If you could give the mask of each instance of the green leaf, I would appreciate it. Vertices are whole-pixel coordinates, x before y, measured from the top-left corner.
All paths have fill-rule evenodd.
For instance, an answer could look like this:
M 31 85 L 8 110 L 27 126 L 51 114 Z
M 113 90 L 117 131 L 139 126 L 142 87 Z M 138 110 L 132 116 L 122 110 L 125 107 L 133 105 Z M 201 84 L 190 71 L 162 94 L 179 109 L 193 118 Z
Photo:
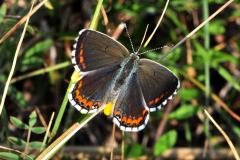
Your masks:
M 233 130 L 235 134 L 239 137 L 240 137 L 240 127 L 235 125 L 233 125 Z
M 25 146 L 26 144 L 26 143 L 23 139 L 15 137 L 10 136 L 9 138 L 8 136 L 8 140 L 13 144 L 20 146 Z
M 168 118 L 173 119 L 181 120 L 186 119 L 193 116 L 194 115 L 198 112 L 199 107 L 192 105 L 186 104 L 181 105 L 177 110 L 176 110 L 170 114 Z
M 10 118 L 11 123 L 18 128 L 23 129 L 28 129 L 29 126 L 17 118 L 12 116 Z
M 204 61 L 210 61 L 211 57 L 212 53 L 211 55 L 212 51 L 211 53 L 210 51 L 205 49 L 202 45 L 203 44 L 197 43 L 199 42 L 194 41 L 194 43 L 193 43 L 196 49 L 196 54 L 201 57 L 202 57 Z
M 40 149 L 42 145 L 42 142 L 38 141 L 33 141 L 29 143 L 29 146 L 34 149 Z
M 33 133 L 37 134 L 41 134 L 45 132 L 45 128 L 43 127 L 33 127 L 32 130 Z
M 170 130 L 170 131 L 161 136 L 156 142 L 154 146 L 154 155 L 157 156 L 161 155 L 163 152 L 169 149 L 175 145 L 177 140 L 177 134 L 176 130 Z
M 0 23 L 2 23 L 2 21 L 3 21 L 5 16 L 7 12 L 7 7 L 5 3 L 3 3 L 0 8 Z
M 9 152 L 0 152 L 0 159 L 3 160 L 21 160 L 21 156 L 17 154 Z
M 214 34 L 223 34 L 225 32 L 224 21 L 220 20 L 214 20 L 216 21 L 211 21 L 213 22 L 209 23 L 209 33 Z
M 188 89 L 185 88 L 181 88 L 178 92 L 178 96 L 180 96 L 182 100 L 189 100 L 187 101 L 198 98 L 199 96 L 199 91 L 197 89 L 193 88 L 186 88 Z
M 228 53 L 227 53 L 220 51 L 214 50 L 210 50 L 212 54 L 211 64 L 212 66 L 216 66 L 220 64 L 221 63 L 226 62 L 230 62 L 234 64 L 238 64 L 240 63 L 238 58 Z
M 43 60 L 42 58 L 38 57 L 29 57 L 31 58 L 23 59 L 21 62 L 20 71 L 22 72 L 26 71 L 30 69 L 36 68 L 42 65 L 44 61 Z
M 15 105 L 21 106 L 19 107 L 26 108 L 27 106 L 27 102 L 25 100 L 22 92 L 15 88 L 16 87 L 12 85 L 12 86 L 9 87 L 9 89 L 8 94 L 11 100 L 15 103 L 17 104 Z
M 29 49 L 28 49 L 24 55 L 24 59 L 27 58 L 28 58 L 39 55 L 43 55 L 43 53 L 47 50 L 52 46 L 53 46 L 53 41 L 49 39 L 45 40 L 41 42 L 39 42 Z
M 34 111 L 30 114 L 29 119 L 29 126 L 31 126 L 31 127 L 35 125 L 37 121 L 37 115 L 35 111 Z
M 135 144 L 127 146 L 126 150 L 126 154 L 128 158 L 137 158 L 143 155 L 144 153 L 144 148 L 139 144 Z

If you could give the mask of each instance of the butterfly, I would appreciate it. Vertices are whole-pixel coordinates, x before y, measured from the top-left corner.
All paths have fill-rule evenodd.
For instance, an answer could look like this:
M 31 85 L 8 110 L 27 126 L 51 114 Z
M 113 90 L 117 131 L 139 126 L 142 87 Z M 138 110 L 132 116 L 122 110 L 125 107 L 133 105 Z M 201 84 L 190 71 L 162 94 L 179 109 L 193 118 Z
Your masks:
M 180 85 L 180 82 L 174 73 L 164 66 L 151 60 L 143 58 L 139 58 L 140 53 L 136 52 L 131 53 L 119 42 L 113 39 L 109 36 L 100 32 L 88 29 L 84 29 L 79 32 L 79 35 L 73 47 L 72 56 L 72 62 L 76 71 L 81 73 L 81 77 L 71 88 L 68 97 L 71 104 L 74 107 L 83 114 L 96 112 L 101 106 L 110 102 L 114 102 L 113 112 L 112 110 L 113 121 L 121 130 L 131 132 L 136 132 L 144 129 L 149 119 L 149 113 L 161 109 L 162 106 L 166 105 L 168 100 L 172 99 Z

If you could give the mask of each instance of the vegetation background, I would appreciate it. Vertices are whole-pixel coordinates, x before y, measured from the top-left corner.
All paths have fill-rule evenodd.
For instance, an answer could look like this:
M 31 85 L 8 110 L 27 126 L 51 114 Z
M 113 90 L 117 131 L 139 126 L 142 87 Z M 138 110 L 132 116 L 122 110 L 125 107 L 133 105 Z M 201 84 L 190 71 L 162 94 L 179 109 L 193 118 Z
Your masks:
M 236 148 L 240 148 L 240 82 L 240 1 L 234 1 L 207 25 L 200 30 L 163 60 L 160 63 L 168 67 L 177 74 L 181 81 L 181 87 L 174 99 L 160 111 L 151 113 L 149 123 L 143 131 L 136 133 L 123 133 L 116 127 L 114 135 L 112 134 L 113 126 L 112 119 L 100 113 L 72 137 L 67 144 L 58 144 L 65 148 L 54 155 L 54 159 L 109 159 L 112 145 L 114 148 L 114 159 L 127 158 L 158 159 L 159 157 L 169 159 L 214 159 L 218 158 L 229 159 L 234 158 L 233 153 L 228 146 L 226 140 L 205 114 L 203 108 L 209 112 L 229 137 Z M 74 69 L 70 62 L 71 50 L 79 31 L 84 28 L 88 28 L 92 24 L 99 31 L 114 36 L 131 51 L 131 47 L 126 33 L 121 23 L 126 23 L 135 47 L 139 46 L 147 24 L 149 24 L 147 38 L 154 29 L 163 11 L 166 1 L 160 0 L 134 0 L 130 1 L 122 0 L 109 0 L 103 1 L 103 7 L 98 11 L 97 0 L 51 0 L 40 6 L 30 19 L 17 61 L 0 118 L 0 159 L 28 159 L 35 158 L 58 137 L 76 122 L 82 123 L 87 118 L 76 111 L 67 101 L 66 94 Z M 155 60 L 182 39 L 205 19 L 224 4 L 226 0 L 202 0 L 198 1 L 188 0 L 171 0 L 161 23 L 149 44 L 144 50 L 165 46 L 162 50 L 152 51 L 141 56 Z M 9 36 L 5 37 L 6 33 L 25 15 L 27 15 L 32 4 L 30 0 L 9 0 L 0 2 L 0 94 L 2 95 L 12 66 L 15 53 L 26 19 L 14 27 Z M 95 12 L 96 18 L 92 19 Z

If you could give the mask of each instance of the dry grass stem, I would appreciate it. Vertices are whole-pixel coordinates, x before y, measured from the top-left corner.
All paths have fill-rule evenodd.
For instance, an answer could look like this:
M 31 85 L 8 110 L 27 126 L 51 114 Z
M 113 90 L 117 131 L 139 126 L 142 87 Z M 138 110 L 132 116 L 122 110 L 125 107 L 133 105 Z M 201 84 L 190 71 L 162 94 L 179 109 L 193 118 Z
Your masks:
M 149 37 L 145 43 L 144 46 L 145 47 L 148 45 L 152 38 L 159 26 L 162 20 L 164 15 L 165 15 L 166 10 L 169 3 L 169 0 L 167 0 L 166 4 L 165 5 L 164 9 L 161 16 L 160 15 L 160 19 L 158 21 L 157 25 L 156 25 L 154 30 Z
M 240 160 L 240 158 L 237 152 L 237 151 L 229 137 L 224 131 L 213 118 L 208 112 L 205 108 L 204 111 L 206 115 L 207 115 L 210 120 L 219 131 L 223 136 L 227 142 L 236 160 Z
M 5 101 L 8 89 L 14 72 L 16 66 L 18 55 L 20 51 L 21 46 L 23 41 L 29 21 L 32 11 L 35 0 L 34 0 L 32 4 L 29 12 L 27 18 L 26 22 L 24 26 L 24 28 L 19 41 L 15 53 L 12 66 L 6 83 L 4 89 L 0 106 L 0 116 L 2 112 L 2 111 Z
M 217 15 L 222 11 L 235 0 L 230 0 L 228 1 L 221 7 L 210 16 L 198 26 L 186 36 L 174 46 L 171 49 L 171 50 L 159 58 L 160 59 L 162 59 L 169 55 L 174 50 L 187 40 L 189 38 L 192 36 L 206 24 L 210 21 Z
M 7 32 L 6 32 L 0 40 L 0 44 L 1 44 L 10 36 L 27 20 L 29 15 L 27 15 L 29 14 L 25 15 L 22 19 L 17 22 L 19 23 L 17 23 Z M 49 0 L 43 0 L 43 1 L 38 4 L 38 5 L 33 8 L 31 13 L 30 14 L 31 17 L 38 9 L 40 9 L 45 3 L 46 2 Z

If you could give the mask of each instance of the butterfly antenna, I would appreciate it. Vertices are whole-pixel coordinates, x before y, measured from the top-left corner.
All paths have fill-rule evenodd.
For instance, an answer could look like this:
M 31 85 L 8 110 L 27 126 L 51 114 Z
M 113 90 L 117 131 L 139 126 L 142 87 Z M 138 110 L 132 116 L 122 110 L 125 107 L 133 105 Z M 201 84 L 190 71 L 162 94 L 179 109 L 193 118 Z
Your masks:
M 161 47 L 160 47 L 148 50 L 139 54 L 140 55 L 153 51 L 158 50 L 165 48 L 168 48 L 172 46 L 166 45 Z
M 144 35 L 142 39 L 141 43 L 137 51 L 138 54 L 140 50 L 145 39 L 148 28 L 149 24 L 147 24 Z
M 133 51 L 134 54 L 135 52 L 131 38 L 127 28 L 126 23 L 124 26 L 126 30 L 130 43 Z

